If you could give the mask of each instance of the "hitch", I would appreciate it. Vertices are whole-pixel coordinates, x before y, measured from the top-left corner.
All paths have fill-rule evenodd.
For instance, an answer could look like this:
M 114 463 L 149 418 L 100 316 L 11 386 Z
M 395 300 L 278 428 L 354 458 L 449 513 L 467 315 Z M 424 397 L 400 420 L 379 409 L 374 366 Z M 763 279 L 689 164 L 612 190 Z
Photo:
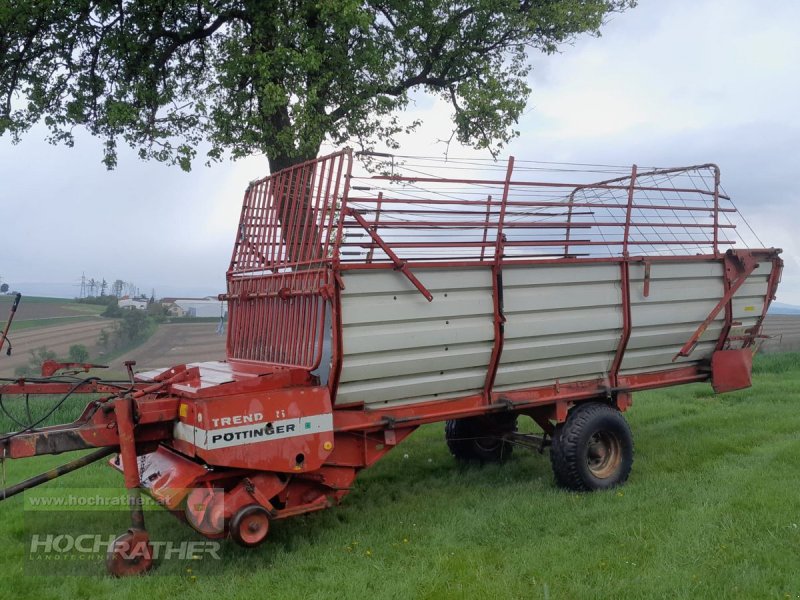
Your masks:
M 141 500 L 141 483 L 138 456 L 153 450 L 162 442 L 171 438 L 173 425 L 178 415 L 178 399 L 162 393 L 167 387 L 192 376 L 193 370 L 175 369 L 160 382 L 103 382 L 94 377 L 73 381 L 47 377 L 64 368 L 90 369 L 96 365 L 48 361 L 43 366 L 44 379 L 32 382 L 23 379 L 0 381 L 0 408 L 8 414 L 2 403 L 4 394 L 24 395 L 27 404 L 30 396 L 65 394 L 45 417 L 35 422 L 25 423 L 17 421 L 20 430 L 0 436 L 0 460 L 21 458 L 79 450 L 94 449 L 90 453 L 23 481 L 0 490 L 1 501 L 117 453 L 122 456 L 123 472 L 130 509 L 130 521 L 128 530 L 117 538 L 109 551 L 106 564 L 112 575 L 119 576 L 142 573 L 152 567 L 152 548 L 149 542 Z M 40 427 L 44 420 L 56 411 L 73 393 L 102 393 L 110 391 L 110 395 L 90 401 L 80 417 L 69 424 Z
M 61 362 L 50 359 L 43 362 L 41 366 L 41 375 L 46 378 L 50 377 L 60 370 L 82 371 L 87 372 L 92 369 L 105 369 L 109 366 L 103 365 L 86 363 L 66 362 Z
M 115 447 L 107 447 L 85 455 L 79 458 L 49 470 L 19 483 L 0 490 L 0 501 L 4 500 L 29 489 L 86 466 L 102 459 L 116 452 Z

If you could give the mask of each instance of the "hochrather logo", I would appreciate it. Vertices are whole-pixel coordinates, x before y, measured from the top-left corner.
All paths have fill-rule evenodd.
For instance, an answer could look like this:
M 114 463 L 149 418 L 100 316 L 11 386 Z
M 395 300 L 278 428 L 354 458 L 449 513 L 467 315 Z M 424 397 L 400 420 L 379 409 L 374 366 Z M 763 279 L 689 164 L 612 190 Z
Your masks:
M 115 537 L 96 534 L 84 534 L 76 536 L 65 534 L 48 534 L 44 535 L 34 534 L 31 538 L 29 553 L 29 560 L 41 561 L 46 560 L 78 560 L 81 555 L 104 556 L 115 544 Z M 153 559 L 170 560 L 197 560 L 203 558 L 220 559 L 219 552 L 222 545 L 216 541 L 163 541 L 151 540 L 149 543 Z M 133 558 L 147 549 L 133 546 L 123 549 L 123 557 L 128 553 Z

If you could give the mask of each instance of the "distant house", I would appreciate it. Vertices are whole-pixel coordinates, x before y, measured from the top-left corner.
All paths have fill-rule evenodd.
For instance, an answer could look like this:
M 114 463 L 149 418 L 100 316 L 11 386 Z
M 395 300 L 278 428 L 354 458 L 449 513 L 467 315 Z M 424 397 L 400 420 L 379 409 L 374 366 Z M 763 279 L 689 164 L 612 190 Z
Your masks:
M 218 300 L 217 298 L 210 296 L 202 298 L 162 298 L 160 302 L 167 310 L 170 316 L 179 317 L 214 317 L 227 316 L 227 304 Z
M 131 309 L 146 310 L 148 305 L 148 300 L 144 298 L 132 298 L 125 296 L 118 300 L 118 304 L 119 308 L 124 309 Z
M 175 303 L 178 298 L 162 298 L 160 301 L 161 306 L 165 308 L 169 316 L 174 317 L 184 317 L 185 313 L 184 309 L 179 306 Z

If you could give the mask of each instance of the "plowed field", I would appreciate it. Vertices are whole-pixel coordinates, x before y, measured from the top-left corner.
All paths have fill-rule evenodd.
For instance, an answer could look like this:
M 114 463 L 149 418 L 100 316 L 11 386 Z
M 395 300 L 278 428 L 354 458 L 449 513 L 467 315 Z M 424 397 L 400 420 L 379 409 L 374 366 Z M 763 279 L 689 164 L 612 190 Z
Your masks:
M 140 370 L 162 367 L 169 367 L 180 364 L 210 360 L 225 360 L 225 335 L 216 334 L 217 324 L 212 322 L 196 323 L 162 324 L 148 341 L 111 363 L 113 370 L 122 370 L 124 361 L 134 359 L 137 363 L 135 369 Z

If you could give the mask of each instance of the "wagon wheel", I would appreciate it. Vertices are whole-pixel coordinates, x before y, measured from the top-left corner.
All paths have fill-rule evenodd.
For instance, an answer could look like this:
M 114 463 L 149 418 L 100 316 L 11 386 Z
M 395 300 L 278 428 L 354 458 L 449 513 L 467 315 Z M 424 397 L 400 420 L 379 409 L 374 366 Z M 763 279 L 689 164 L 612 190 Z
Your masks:
M 147 532 L 136 529 L 131 529 L 116 538 L 108 550 L 106 561 L 106 565 L 110 574 L 116 577 L 121 577 L 142 574 L 153 567 L 153 551 Z
M 501 415 L 488 415 L 447 421 L 445 427 L 445 434 L 448 447 L 451 453 L 456 459 L 464 461 L 501 462 L 509 458 L 513 449 L 513 444 L 502 438 L 504 434 L 516 431 L 517 414 L 503 414 Z
M 630 428 L 620 412 L 607 404 L 599 402 L 589 402 L 575 407 L 569 414 L 566 422 L 557 426 L 553 435 L 550 457 L 556 482 L 563 487 L 578 491 L 589 491 L 606 489 L 625 483 L 630 473 L 633 461 L 633 443 Z
M 262 506 L 253 504 L 243 507 L 235 514 L 231 520 L 229 528 L 230 534 L 233 540 L 238 544 L 244 547 L 254 547 L 259 545 L 266 539 L 269 529 L 269 513 Z

